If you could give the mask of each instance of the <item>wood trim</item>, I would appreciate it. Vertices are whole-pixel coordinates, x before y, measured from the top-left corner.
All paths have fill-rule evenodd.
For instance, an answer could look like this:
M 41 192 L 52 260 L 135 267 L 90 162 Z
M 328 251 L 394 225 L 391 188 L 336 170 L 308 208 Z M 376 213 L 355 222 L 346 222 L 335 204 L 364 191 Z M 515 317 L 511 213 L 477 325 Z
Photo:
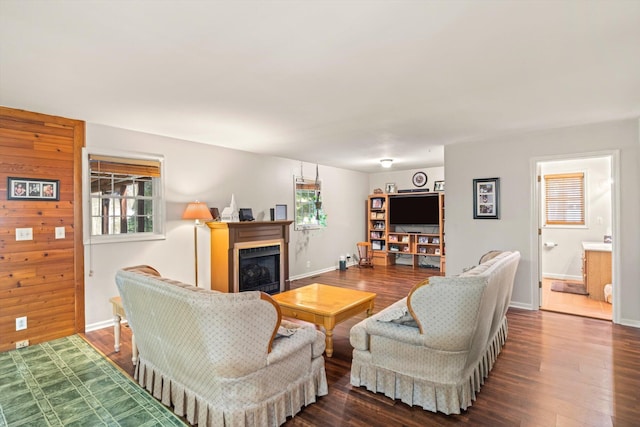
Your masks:
M 407 299 L 407 306 L 408 310 L 411 315 L 415 320 L 419 328 L 420 334 L 424 334 L 423 326 L 420 321 L 416 316 L 414 311 L 412 307 L 411 300 L 414 292 L 415 292 L 421 287 L 430 285 L 429 278 L 427 278 L 413 286 L 408 294 Z
M 270 295 L 263 292 L 261 292 L 260 299 L 272 304 L 276 310 L 278 319 L 270 340 L 268 346 L 268 353 L 271 353 L 272 349 L 273 342 L 277 334 L 279 328 L 281 324 L 282 317 L 282 313 L 280 307 L 274 300 Z
M 5 182 L 7 175 L 20 171 L 23 176 L 63 176 L 60 187 L 61 197 L 59 201 L 37 202 L 26 203 L 13 200 L 4 202 L 0 209 L 4 211 L 2 226 L 8 229 L 19 227 L 31 227 L 35 235 L 32 242 L 7 241 L 6 255 L 3 259 L 3 268 L 7 272 L 0 277 L 0 351 L 13 349 L 18 340 L 28 339 L 31 345 L 85 331 L 84 252 L 82 232 L 82 149 L 85 143 L 85 125 L 83 121 L 0 106 L 0 143 L 3 148 L 3 168 L 0 172 Z M 13 323 L 15 316 L 28 316 L 28 329 L 16 332 Z M 52 237 L 56 226 L 65 226 L 66 239 L 57 241 Z M 6 186 L 0 183 L 0 193 L 6 196 Z
M 74 134 L 74 227 L 76 231 L 74 234 L 74 269 L 76 296 L 75 307 L 76 333 L 85 333 L 85 314 L 84 267 L 83 219 L 82 164 L 82 150 L 85 145 L 85 123 L 82 121 L 75 121 Z

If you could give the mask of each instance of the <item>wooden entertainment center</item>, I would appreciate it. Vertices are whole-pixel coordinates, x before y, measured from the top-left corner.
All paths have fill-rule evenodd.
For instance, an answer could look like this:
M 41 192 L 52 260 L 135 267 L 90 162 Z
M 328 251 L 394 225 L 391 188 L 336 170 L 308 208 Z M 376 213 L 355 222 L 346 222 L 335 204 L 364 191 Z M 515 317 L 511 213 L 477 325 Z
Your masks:
M 445 235 L 444 230 L 445 210 L 444 193 L 416 192 L 412 193 L 384 194 L 373 194 L 368 197 L 367 210 L 367 236 L 373 251 L 373 265 L 390 265 L 395 263 L 397 254 L 411 255 L 412 264 L 414 268 L 419 266 L 422 257 L 434 257 L 438 259 L 440 271 L 444 274 L 446 269 Z M 418 232 L 402 230 L 403 227 L 391 222 L 391 215 L 390 200 L 395 197 L 437 197 L 437 224 L 432 220 L 428 225 L 433 228 L 432 232 Z M 423 224 L 416 222 L 415 227 Z

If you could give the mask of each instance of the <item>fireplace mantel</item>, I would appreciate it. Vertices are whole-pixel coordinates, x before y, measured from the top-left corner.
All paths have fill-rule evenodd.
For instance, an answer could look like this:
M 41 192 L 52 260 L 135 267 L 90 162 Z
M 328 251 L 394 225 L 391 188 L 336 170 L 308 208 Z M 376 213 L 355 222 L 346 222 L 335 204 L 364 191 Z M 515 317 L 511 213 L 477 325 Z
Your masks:
M 284 290 L 290 289 L 288 248 L 290 224 L 294 221 L 257 221 L 235 222 L 207 222 L 211 232 L 211 289 L 230 293 L 234 292 L 234 276 L 237 263 L 234 253 L 235 246 L 240 243 L 282 240 L 283 244 L 280 256 L 283 262 L 284 284 Z

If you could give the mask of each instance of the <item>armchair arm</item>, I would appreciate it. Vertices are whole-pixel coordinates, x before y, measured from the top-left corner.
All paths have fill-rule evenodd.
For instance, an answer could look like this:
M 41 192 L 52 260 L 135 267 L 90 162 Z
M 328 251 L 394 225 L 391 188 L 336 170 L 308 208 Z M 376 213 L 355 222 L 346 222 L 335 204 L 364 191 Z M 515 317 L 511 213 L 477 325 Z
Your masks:
M 312 349 L 311 354 L 313 358 L 313 346 L 319 339 L 324 346 L 324 334 L 316 330 L 314 324 L 305 324 L 283 321 L 283 326 L 296 330 L 292 335 L 284 337 L 279 337 L 274 340 L 272 350 L 267 357 L 267 364 L 271 365 L 285 359 L 298 352 L 307 345 Z M 325 348 L 321 348 L 319 354 L 320 356 Z
M 415 344 L 422 343 L 423 339 L 419 336 L 421 331 L 416 327 L 400 323 L 403 317 L 407 317 L 407 299 L 403 298 L 390 306 L 353 326 L 350 332 L 350 344 L 357 350 L 369 350 L 369 339 L 371 335 L 380 335 L 385 336 L 403 341 L 408 340 Z

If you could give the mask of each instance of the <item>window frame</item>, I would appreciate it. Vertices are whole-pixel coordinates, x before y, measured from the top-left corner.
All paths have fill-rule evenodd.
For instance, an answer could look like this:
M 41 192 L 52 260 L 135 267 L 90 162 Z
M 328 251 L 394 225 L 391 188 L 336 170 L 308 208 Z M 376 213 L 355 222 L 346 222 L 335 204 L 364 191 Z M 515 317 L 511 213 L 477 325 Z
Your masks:
M 85 245 L 124 242 L 159 240 L 166 239 L 166 216 L 164 156 L 156 154 L 123 151 L 98 148 L 90 148 L 84 147 L 82 155 L 82 179 L 83 205 L 83 238 Z M 153 232 L 143 232 L 97 235 L 91 235 L 92 213 L 92 205 L 90 163 L 89 159 L 91 155 L 98 156 L 118 157 L 127 160 L 155 161 L 159 162 L 160 174 L 153 186 L 153 193 L 151 199 L 153 203 Z
M 543 175 L 544 195 L 544 201 L 542 214 L 544 221 L 544 226 L 548 228 L 587 228 L 588 211 L 587 186 L 587 173 L 584 171 L 577 171 L 573 172 L 549 173 Z M 550 178 L 556 182 L 565 179 L 573 179 L 577 178 L 581 179 L 581 191 L 582 215 L 582 222 L 574 222 L 558 220 L 549 221 L 549 203 L 548 199 L 549 189 L 548 183 Z

